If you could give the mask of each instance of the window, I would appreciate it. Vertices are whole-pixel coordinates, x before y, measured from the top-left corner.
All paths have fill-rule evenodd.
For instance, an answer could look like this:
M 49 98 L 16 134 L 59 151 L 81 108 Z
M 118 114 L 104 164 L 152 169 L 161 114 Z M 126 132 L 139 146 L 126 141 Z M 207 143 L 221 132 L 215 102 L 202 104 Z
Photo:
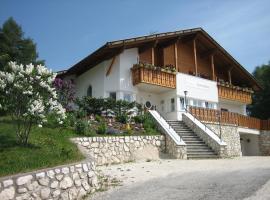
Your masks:
M 111 98 L 115 100 L 116 100 L 116 92 L 110 92 L 109 94 L 109 98 Z
M 124 98 L 122 98 L 126 101 L 131 102 L 132 101 L 132 97 L 131 94 L 125 93 L 124 94 Z
M 87 90 L 87 96 L 92 97 L 92 86 L 90 85 Z
M 211 108 L 211 105 L 210 107 L 211 103 L 209 104 L 208 102 L 205 102 L 205 107 L 207 108 Z
M 175 99 L 173 98 L 171 98 L 171 112 L 175 111 Z

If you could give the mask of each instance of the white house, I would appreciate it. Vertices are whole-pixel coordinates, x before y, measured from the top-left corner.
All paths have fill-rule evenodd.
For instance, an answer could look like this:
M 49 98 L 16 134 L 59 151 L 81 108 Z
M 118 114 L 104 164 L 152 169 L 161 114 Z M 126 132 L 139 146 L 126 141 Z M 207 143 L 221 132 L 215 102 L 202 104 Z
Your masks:
M 246 106 L 252 102 L 251 96 L 253 92 L 261 89 L 261 87 L 250 73 L 243 67 L 224 49 L 209 35 L 201 28 L 185 30 L 151 35 L 115 41 L 109 42 L 67 70 L 57 76 L 66 79 L 72 79 L 76 85 L 76 97 L 90 96 L 95 97 L 108 97 L 130 101 L 136 101 L 144 105 L 155 107 L 166 120 L 181 120 L 186 104 L 190 107 L 194 115 L 199 116 L 202 121 L 217 121 L 214 119 L 207 119 L 211 110 L 212 115 L 216 115 L 215 111 L 221 110 L 225 113 L 221 120 L 227 120 L 226 115 L 232 121 L 239 123 L 241 117 L 246 116 L 247 120 L 243 124 L 244 127 L 250 129 L 256 129 L 258 123 L 250 126 L 249 119 L 246 115 Z M 242 130 L 243 134 L 251 134 L 250 131 Z M 202 112 L 204 116 L 198 114 L 198 112 Z

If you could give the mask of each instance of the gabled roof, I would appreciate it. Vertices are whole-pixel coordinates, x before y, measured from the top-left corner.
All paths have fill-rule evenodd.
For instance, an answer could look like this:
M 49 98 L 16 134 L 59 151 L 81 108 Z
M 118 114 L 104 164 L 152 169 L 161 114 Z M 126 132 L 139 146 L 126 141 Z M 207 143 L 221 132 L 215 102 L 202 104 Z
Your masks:
M 212 46 L 214 48 L 222 54 L 231 62 L 235 65 L 238 71 L 246 77 L 247 81 L 249 81 L 254 89 L 257 90 L 261 88 L 261 87 L 254 77 L 240 64 L 221 46 L 205 31 L 201 28 L 193 28 L 195 29 L 178 30 L 180 31 L 162 33 L 144 36 L 120 40 L 108 42 L 92 53 L 74 65 L 65 72 L 65 76 L 66 75 L 74 74 L 79 75 L 92 68 L 103 61 L 111 58 L 116 55 L 120 53 L 125 49 L 138 47 L 153 43 L 160 44 L 173 40 L 181 38 L 190 38 L 198 36 L 202 37 L 208 41 Z M 64 74 L 59 75 L 63 76 Z

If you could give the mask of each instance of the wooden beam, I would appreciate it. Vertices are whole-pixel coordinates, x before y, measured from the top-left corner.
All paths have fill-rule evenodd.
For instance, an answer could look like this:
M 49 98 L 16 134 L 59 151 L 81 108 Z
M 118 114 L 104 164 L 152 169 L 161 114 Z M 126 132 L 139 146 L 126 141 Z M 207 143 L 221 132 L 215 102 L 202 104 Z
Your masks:
M 154 48 L 152 46 L 151 51 L 151 64 L 154 65 Z
M 112 60 L 108 69 L 106 73 L 106 77 L 107 76 L 111 73 L 112 67 L 115 61 L 116 57 L 115 55 L 112 59 Z
M 193 35 L 185 37 L 186 38 L 181 38 L 182 43 L 184 44 L 190 41 L 193 41 L 197 39 L 198 35 L 197 34 L 193 34 Z
M 197 58 L 197 54 L 196 43 L 196 39 L 193 40 L 193 46 L 194 58 L 195 72 L 196 77 L 198 74 Z
M 214 82 L 216 78 L 215 77 L 215 71 L 214 58 L 214 54 L 211 54 L 210 56 L 211 62 L 212 76 L 212 80 L 214 80 Z
M 174 45 L 175 61 L 175 66 L 177 72 L 178 70 L 178 47 L 177 49 L 178 45 L 178 40 Z
M 211 49 L 209 50 L 208 50 L 200 54 L 200 57 L 203 59 L 212 55 L 216 53 L 218 51 L 215 49 Z
M 230 84 L 232 84 L 231 71 L 233 68 L 232 66 L 231 66 L 228 71 L 228 79 Z

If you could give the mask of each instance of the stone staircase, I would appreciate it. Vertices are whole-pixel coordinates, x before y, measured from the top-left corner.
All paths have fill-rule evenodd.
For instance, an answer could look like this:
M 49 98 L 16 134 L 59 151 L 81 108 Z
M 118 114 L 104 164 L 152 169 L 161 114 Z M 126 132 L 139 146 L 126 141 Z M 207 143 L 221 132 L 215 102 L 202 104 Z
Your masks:
M 176 133 L 180 135 L 180 136 L 186 144 L 187 146 L 187 158 L 190 159 L 211 159 L 218 158 L 218 155 L 199 137 L 188 127 L 186 126 L 184 122 L 180 121 L 167 121 L 170 125 L 175 131 Z

